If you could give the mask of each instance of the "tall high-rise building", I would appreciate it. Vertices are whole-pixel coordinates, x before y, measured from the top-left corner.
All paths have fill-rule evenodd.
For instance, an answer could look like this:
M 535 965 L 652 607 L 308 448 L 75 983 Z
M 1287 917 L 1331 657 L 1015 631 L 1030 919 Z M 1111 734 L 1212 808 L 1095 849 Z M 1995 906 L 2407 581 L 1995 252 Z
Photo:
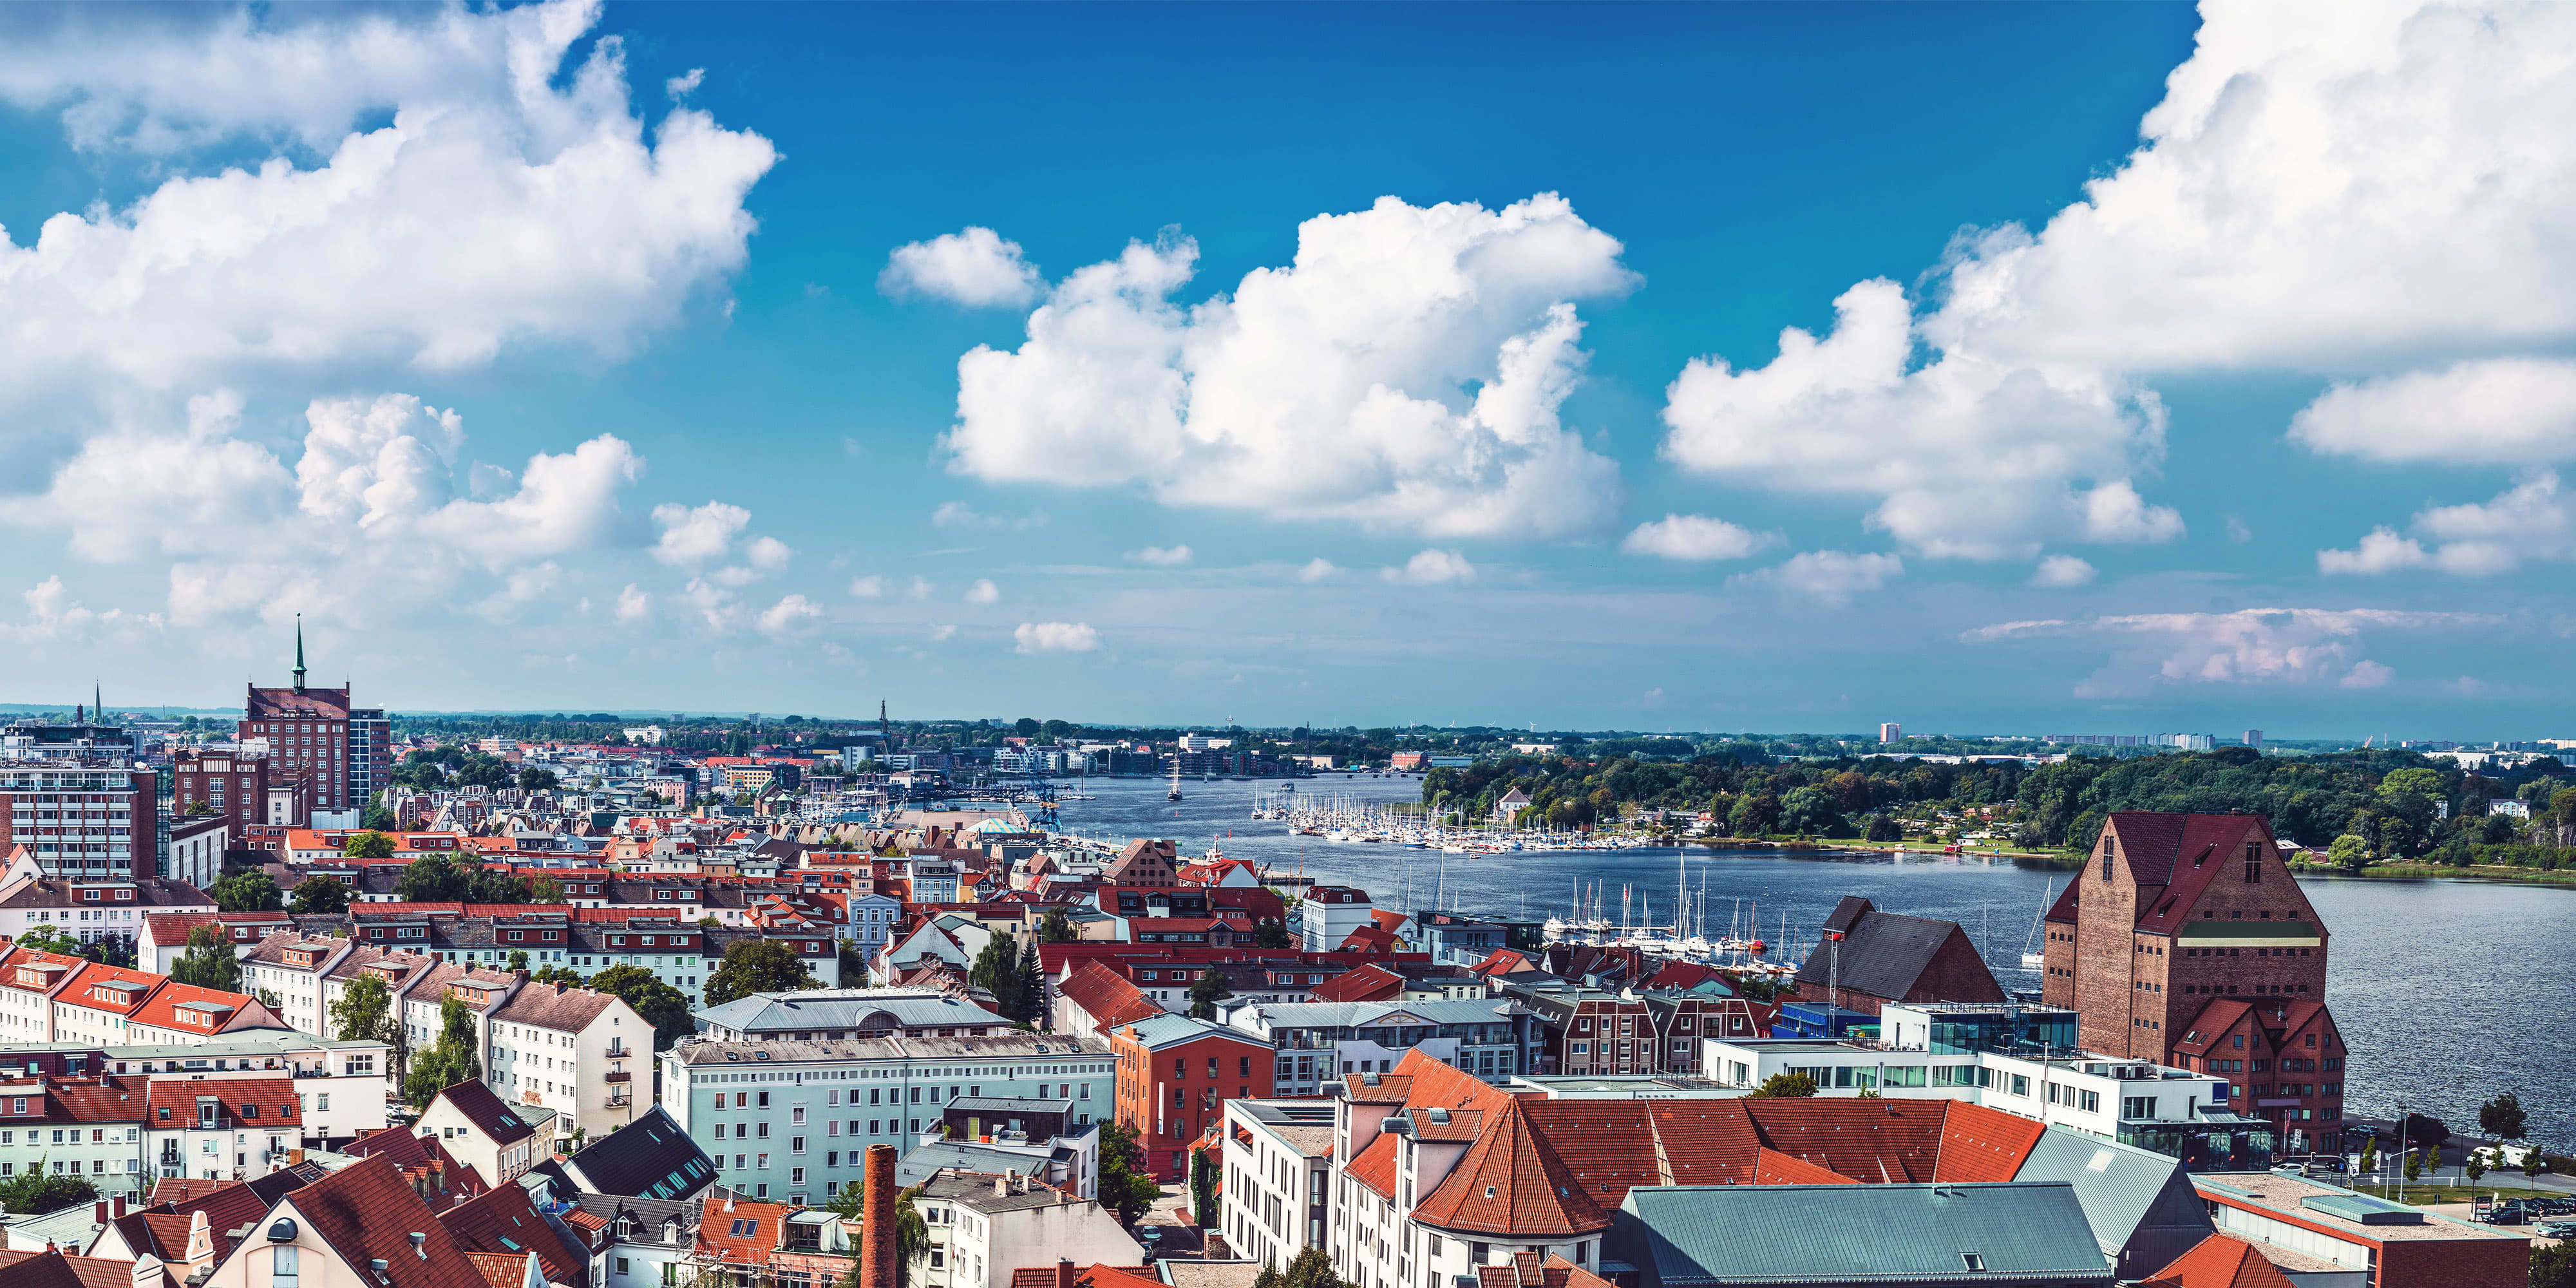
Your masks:
M 314 811 L 331 814 L 363 809 L 364 798 L 352 796 L 358 786 L 353 770 L 351 689 L 309 687 L 299 617 L 292 687 L 284 688 L 247 687 L 245 718 L 238 725 L 238 736 L 246 745 L 254 738 L 267 742 L 270 787 L 310 781 Z M 298 819 L 292 825 L 311 825 L 309 820 Z
M 2242 744 L 2249 747 L 2260 748 L 2263 742 L 2263 731 L 2259 729 L 2245 729 L 2242 734 Z
M 1901 724 L 1894 722 L 1883 722 L 1879 727 L 1879 741 L 1883 744 L 1892 744 L 1902 739 L 1902 734 Z
M 2179 814 L 2123 811 L 2110 816 L 2083 869 L 2046 914 L 2043 1001 L 2080 1011 L 2079 1041 L 2090 1050 L 2227 1078 L 2230 1103 L 2220 1107 L 2274 1124 L 2283 1151 L 2340 1151 L 2347 1051 L 2325 1003 L 2328 934 L 2284 861 L 2265 817 L 2252 814 Z
M 23 843 L 47 876 L 80 881 L 129 881 L 139 876 L 159 876 L 159 781 L 156 772 L 124 764 L 51 760 L 0 763 L 0 856 Z

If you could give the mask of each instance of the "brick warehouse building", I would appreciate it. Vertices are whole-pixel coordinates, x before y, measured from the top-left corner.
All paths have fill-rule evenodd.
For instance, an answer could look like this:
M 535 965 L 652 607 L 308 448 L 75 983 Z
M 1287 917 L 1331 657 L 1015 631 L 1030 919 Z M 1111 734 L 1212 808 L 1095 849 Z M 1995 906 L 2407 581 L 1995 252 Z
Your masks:
M 2043 999 L 2080 1012 L 2079 1039 L 2087 1049 L 2228 1077 L 2231 1110 L 2273 1123 L 2288 1152 L 2340 1151 L 2346 1050 L 2325 1003 L 2328 933 L 2281 856 L 2265 817 L 2252 814 L 2172 814 L 2140 811 L 2111 814 L 2083 869 L 2047 913 Z

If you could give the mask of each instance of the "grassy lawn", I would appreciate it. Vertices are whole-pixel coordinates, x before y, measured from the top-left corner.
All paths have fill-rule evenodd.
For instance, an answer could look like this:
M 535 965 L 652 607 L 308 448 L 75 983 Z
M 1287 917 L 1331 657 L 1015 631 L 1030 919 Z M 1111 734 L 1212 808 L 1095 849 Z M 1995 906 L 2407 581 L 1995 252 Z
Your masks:
M 2408 1183 L 2403 1188 L 2403 1202 L 2418 1206 L 2471 1202 L 2474 1198 L 2494 1195 L 2508 1199 L 2529 1197 L 2560 1198 L 2569 1197 L 2564 1191 L 2532 1189 L 2516 1184 L 2488 1184 L 2483 1181 L 2473 1187 L 2460 1184 L 2449 1177 L 2440 1183 Z M 2395 1200 L 2401 1198 L 2397 1184 L 2365 1183 L 2350 1187 L 2362 1192 Z M 2515 1172 L 2512 1180 L 2519 1182 L 2522 1178 Z

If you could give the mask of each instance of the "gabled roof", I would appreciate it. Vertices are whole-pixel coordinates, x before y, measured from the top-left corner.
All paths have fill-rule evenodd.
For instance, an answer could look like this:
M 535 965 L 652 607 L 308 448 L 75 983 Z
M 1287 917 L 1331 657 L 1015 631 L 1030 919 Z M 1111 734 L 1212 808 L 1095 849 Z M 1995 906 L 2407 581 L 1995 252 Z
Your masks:
M 1317 1002 L 1371 1002 L 1391 1000 L 1401 994 L 1406 984 L 1404 976 L 1375 963 L 1368 963 L 1333 977 L 1313 987 L 1310 994 Z
M 292 1027 L 252 996 L 181 983 L 172 979 L 158 987 L 131 1016 L 131 1023 L 194 1033 L 222 1033 L 258 1029 L 288 1029 Z
M 1095 961 L 1087 961 L 1057 986 L 1057 993 L 1092 1018 L 1096 1031 L 1105 1033 L 1161 1013 L 1163 1008 L 1118 972 Z
M 1984 1185 L 1753 1185 L 1638 1188 L 1629 1192 L 1610 1252 L 1649 1271 L 1646 1281 L 1670 1288 L 1727 1283 L 1834 1284 L 1893 1282 L 2111 1284 L 2115 1274 L 2100 1255 L 2071 1190 L 2060 1183 Z
M 2119 859 L 2138 886 L 2167 887 L 2159 892 L 2142 892 L 2136 911 L 2139 929 L 2170 932 L 2184 926 L 2202 890 L 2250 840 L 2263 842 L 2268 860 L 2278 861 L 2267 818 L 2258 814 L 2189 814 L 2123 810 L 2110 815 L 2105 830 L 2118 841 Z
M 535 1130 L 529 1122 L 499 1098 L 481 1080 L 466 1080 L 442 1089 L 436 1098 L 446 1100 L 483 1134 L 501 1145 L 509 1145 L 527 1137 Z
M 563 1161 L 562 1166 L 581 1191 L 609 1195 L 627 1195 L 664 1200 L 682 1200 L 712 1184 L 715 1176 L 707 1156 L 686 1131 L 682 1130 L 658 1102 L 629 1124 L 605 1136 Z
M 2162 1269 L 2141 1282 L 2141 1288 L 2291 1288 L 2293 1281 L 2247 1242 L 2224 1233 L 2213 1233 Z
M 429 1207 L 406 1183 L 389 1157 L 365 1158 L 294 1192 L 288 1199 L 315 1235 L 351 1267 L 365 1268 L 375 1259 L 384 1259 L 386 1288 L 487 1288 L 485 1281 Z M 421 1234 L 422 1244 L 415 1252 L 410 1235 Z
M 1346 1170 L 1351 1179 L 1366 1187 L 1383 1199 L 1392 1199 L 1395 1187 L 1397 1138 L 1390 1134 L 1381 1134 L 1370 1141 L 1349 1163 Z
M 1824 926 L 1828 936 L 1821 938 L 1796 978 L 1801 985 L 1831 986 L 1876 998 L 1902 1000 L 1908 998 L 1927 969 L 1953 937 L 1965 938 L 1956 923 L 1876 911 L 1865 898 L 1844 897 Z M 1959 1001 L 2003 1001 L 2003 993 L 1989 976 L 1982 988 L 1952 989 L 1969 995 L 1943 999 Z M 1967 958 L 1977 961 L 1971 947 Z
M 757 1201 L 721 1186 L 707 1191 L 698 1228 L 698 1247 L 731 1265 L 767 1266 L 771 1255 L 782 1243 L 782 1222 L 798 1209 Z
M 291 1078 L 211 1079 L 186 1079 L 165 1077 L 152 1079 L 147 1090 L 151 1126 L 166 1128 L 198 1120 L 200 1100 L 217 1100 L 222 1115 L 235 1119 L 243 1129 L 256 1130 L 264 1126 L 291 1125 L 302 1123 L 299 1099 Z
M 535 1209 L 524 1187 L 516 1184 L 503 1184 L 478 1197 L 437 1212 L 436 1219 L 463 1250 L 521 1256 L 532 1252 L 537 1255 L 549 1281 L 579 1284 L 587 1277 L 587 1254 L 569 1246 Z

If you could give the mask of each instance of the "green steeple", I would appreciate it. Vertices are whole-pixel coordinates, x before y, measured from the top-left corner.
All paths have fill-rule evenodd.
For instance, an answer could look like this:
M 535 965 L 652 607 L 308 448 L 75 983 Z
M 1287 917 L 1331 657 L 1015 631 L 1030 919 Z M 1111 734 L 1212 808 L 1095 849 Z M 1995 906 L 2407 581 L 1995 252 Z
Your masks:
M 293 672 L 294 680 L 294 693 L 303 694 L 306 687 L 305 679 L 307 670 L 301 633 L 301 614 L 297 613 L 295 633 L 296 641 L 296 658 Z

